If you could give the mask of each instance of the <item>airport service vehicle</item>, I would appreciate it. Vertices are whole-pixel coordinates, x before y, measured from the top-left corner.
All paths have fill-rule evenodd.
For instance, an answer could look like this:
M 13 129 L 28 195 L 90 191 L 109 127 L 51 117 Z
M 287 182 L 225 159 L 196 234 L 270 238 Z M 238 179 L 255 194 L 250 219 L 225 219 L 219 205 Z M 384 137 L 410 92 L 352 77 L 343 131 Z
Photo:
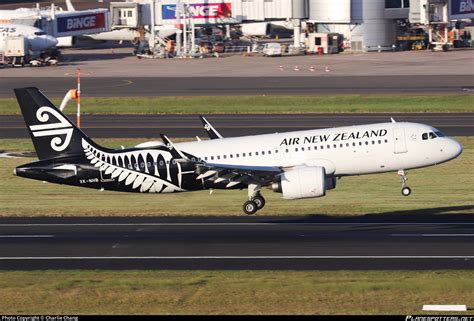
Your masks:
M 273 56 L 281 56 L 282 54 L 281 45 L 278 43 L 267 43 L 264 45 L 263 52 L 264 56 L 272 57 Z
M 0 24 L 0 52 L 4 53 L 5 57 L 25 57 L 30 55 L 30 50 L 33 55 L 37 56 L 41 53 L 51 48 L 55 47 L 58 42 L 56 38 L 45 34 L 41 29 L 31 26 L 16 24 Z
M 185 192 L 209 189 L 248 189 L 248 199 L 242 207 L 246 214 L 254 214 L 266 204 L 261 192 L 262 187 L 269 187 L 287 199 L 316 198 L 325 196 L 327 191 L 335 188 L 337 179 L 346 176 L 398 171 L 402 185 L 402 194 L 407 197 L 412 192 L 406 183 L 406 170 L 434 165 L 454 159 L 463 152 L 462 145 L 429 125 L 394 121 L 383 123 L 238 137 L 224 138 L 203 116 L 204 127 L 209 134 L 210 140 L 200 140 L 175 144 L 165 136 L 161 134 L 163 142 L 147 142 L 132 148 L 113 150 L 100 146 L 88 137 L 63 114 L 36 88 L 19 88 L 15 93 L 39 160 L 16 167 L 14 172 L 17 176 L 60 184 L 124 192 L 159 193 Z

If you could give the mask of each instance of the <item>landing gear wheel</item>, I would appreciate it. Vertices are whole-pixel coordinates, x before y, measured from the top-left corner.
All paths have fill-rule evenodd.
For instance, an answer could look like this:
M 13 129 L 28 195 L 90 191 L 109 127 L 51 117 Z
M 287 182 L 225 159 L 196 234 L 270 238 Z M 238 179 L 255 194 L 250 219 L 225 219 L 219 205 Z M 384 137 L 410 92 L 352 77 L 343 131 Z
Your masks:
M 256 213 L 258 209 L 258 206 L 256 202 L 252 201 L 248 201 L 244 203 L 243 208 L 244 213 L 248 215 L 252 215 Z
M 406 186 L 402 188 L 401 192 L 403 196 L 409 196 L 411 194 L 411 190 L 410 187 Z
M 261 196 L 257 196 L 253 197 L 252 201 L 254 201 L 257 205 L 258 210 L 262 209 L 265 205 L 265 199 Z

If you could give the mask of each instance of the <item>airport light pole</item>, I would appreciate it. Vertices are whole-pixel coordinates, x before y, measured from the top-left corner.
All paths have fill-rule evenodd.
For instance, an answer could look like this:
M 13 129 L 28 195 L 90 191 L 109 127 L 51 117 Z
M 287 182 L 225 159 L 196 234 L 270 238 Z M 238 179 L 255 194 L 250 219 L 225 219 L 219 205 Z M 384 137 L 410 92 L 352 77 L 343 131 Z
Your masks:
M 177 24 L 176 41 L 176 56 L 181 56 L 182 46 L 182 31 L 181 20 L 182 4 L 180 0 L 178 0 L 176 5 L 176 9 L 175 14 L 177 20 Z
M 149 45 L 149 49 L 151 50 L 153 57 L 155 54 L 155 49 L 156 45 L 155 40 L 155 0 L 150 0 L 150 30 Z
M 81 93 L 80 84 L 80 69 L 77 69 L 77 127 L 80 128 L 80 107 L 81 105 L 80 100 Z

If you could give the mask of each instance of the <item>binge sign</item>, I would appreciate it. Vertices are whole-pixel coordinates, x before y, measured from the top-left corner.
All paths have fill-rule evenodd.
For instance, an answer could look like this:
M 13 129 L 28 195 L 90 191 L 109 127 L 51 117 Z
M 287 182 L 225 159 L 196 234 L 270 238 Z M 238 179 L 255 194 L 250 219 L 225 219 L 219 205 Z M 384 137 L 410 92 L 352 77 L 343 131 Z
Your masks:
M 95 29 L 105 28 L 105 13 L 96 13 L 94 14 L 79 15 L 71 16 L 59 17 L 57 20 L 58 32 L 64 33 L 67 32 Z
M 454 20 L 455 19 L 460 19 L 469 18 L 474 19 L 474 0 L 451 0 L 450 3 L 450 19 Z
M 227 18 L 231 18 L 231 3 L 202 3 L 200 4 L 190 4 L 188 9 L 191 14 L 193 19 L 204 19 Z M 162 19 L 177 19 L 176 14 L 176 4 L 162 4 Z

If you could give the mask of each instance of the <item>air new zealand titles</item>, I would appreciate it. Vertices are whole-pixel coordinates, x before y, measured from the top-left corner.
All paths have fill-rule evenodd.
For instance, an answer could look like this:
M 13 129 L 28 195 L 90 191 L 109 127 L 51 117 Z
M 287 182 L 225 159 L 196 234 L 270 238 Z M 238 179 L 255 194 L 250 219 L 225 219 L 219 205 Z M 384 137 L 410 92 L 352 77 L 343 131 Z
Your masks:
M 331 141 L 344 141 L 352 139 L 361 139 L 368 138 L 381 137 L 386 136 L 388 131 L 385 129 L 376 130 L 351 132 L 336 133 L 332 135 L 328 135 L 324 134 L 320 135 L 306 136 L 300 139 L 300 137 L 288 138 L 283 139 L 280 145 L 294 145 L 305 144 L 310 144 L 321 143 Z

